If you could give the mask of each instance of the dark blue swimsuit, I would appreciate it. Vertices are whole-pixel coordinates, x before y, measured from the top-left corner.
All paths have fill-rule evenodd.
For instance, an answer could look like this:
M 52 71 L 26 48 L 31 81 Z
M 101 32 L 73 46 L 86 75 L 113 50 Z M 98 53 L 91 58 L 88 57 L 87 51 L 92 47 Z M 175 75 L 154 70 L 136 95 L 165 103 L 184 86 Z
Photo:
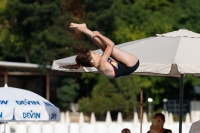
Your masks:
M 113 67 L 115 74 L 114 78 L 120 77 L 123 76 L 129 75 L 136 70 L 139 66 L 139 59 L 137 62 L 134 66 L 131 67 L 127 66 L 124 64 L 120 62 L 118 62 L 112 58 L 108 58 L 108 61 Z

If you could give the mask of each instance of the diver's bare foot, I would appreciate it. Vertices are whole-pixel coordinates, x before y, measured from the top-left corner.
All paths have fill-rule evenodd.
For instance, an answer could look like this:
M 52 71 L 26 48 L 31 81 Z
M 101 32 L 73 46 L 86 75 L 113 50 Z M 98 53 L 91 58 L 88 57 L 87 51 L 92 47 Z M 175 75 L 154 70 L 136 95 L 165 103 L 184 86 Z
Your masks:
M 69 27 L 70 28 L 76 29 L 77 30 L 83 32 L 86 30 L 87 30 L 87 28 L 86 24 L 82 23 L 84 24 L 81 24 L 71 23 Z

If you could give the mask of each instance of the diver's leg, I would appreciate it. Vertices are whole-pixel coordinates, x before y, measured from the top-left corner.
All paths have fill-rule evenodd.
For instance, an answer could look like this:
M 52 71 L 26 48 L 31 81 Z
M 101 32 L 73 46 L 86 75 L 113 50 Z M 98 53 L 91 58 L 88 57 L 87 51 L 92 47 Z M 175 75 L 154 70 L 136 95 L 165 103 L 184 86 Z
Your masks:
M 92 30 L 91 32 L 91 30 L 87 28 L 86 24 L 81 24 L 72 23 L 70 24 L 70 28 L 71 28 L 75 29 L 87 35 L 102 51 L 105 51 L 106 47 L 105 43 L 104 45 L 103 43 L 98 37 L 94 37 L 94 34 Z

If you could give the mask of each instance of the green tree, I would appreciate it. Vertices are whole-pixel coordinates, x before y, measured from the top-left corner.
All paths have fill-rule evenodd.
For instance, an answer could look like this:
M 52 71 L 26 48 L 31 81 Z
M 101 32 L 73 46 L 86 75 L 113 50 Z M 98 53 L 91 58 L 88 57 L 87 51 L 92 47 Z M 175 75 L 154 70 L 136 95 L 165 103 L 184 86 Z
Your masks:
M 176 25 L 175 25 L 177 29 L 181 29 L 183 28 L 196 32 L 200 33 L 200 29 L 199 22 L 198 20 L 200 19 L 200 15 L 198 13 L 200 10 L 198 7 L 200 6 L 200 1 L 194 0 L 179 0 L 179 1 L 176 5 L 176 7 L 173 14 L 176 16 L 176 21 L 177 21 Z
M 43 64 L 51 64 L 53 60 L 63 57 L 68 56 L 73 54 L 71 47 L 66 51 L 65 47 L 68 47 L 76 41 L 73 35 L 70 30 L 67 30 L 70 22 L 73 20 L 73 15 L 71 11 L 67 8 L 63 7 L 65 1 L 60 0 L 46 1 L 34 0 L 30 1 L 16 0 L 7 0 L 6 6 L 1 15 L 3 16 L 1 20 L 2 28 L 1 33 L 2 31 L 3 36 L 1 36 L 0 42 L 1 46 L 5 52 L 3 52 L 4 60 L 28 62 Z
M 169 77 L 158 77 L 150 76 L 148 77 L 152 84 L 152 86 L 144 91 L 144 95 L 145 101 L 143 102 L 147 103 L 147 99 L 150 97 L 153 98 L 153 102 L 154 108 L 155 110 L 159 110 L 162 106 L 163 104 L 163 100 L 164 98 L 171 99 L 178 99 L 179 97 L 180 96 L 176 94 L 179 94 L 179 87 L 180 81 L 179 83 L 179 78 Z
M 64 110 L 69 110 L 69 107 L 70 103 L 76 102 L 75 101 L 78 95 L 78 91 L 80 88 L 80 87 L 75 78 L 66 78 L 62 81 L 62 85 L 61 87 L 57 89 L 57 95 L 60 107 L 60 109 L 66 111 Z
M 131 1 L 133 0 L 116 0 L 112 6 L 111 10 L 113 10 L 115 17 L 116 22 L 115 23 L 116 28 L 115 29 L 112 35 L 116 38 L 114 38 L 118 44 L 119 43 L 135 40 L 151 36 L 154 36 L 155 34 L 168 32 L 174 30 L 175 25 L 177 20 L 175 15 L 173 15 L 173 10 L 176 9 L 175 4 L 177 3 L 176 1 L 166 0 L 145 0 L 141 1 L 139 0 Z M 116 10 L 116 9 L 120 9 L 121 10 Z
M 113 3 L 115 3 L 115 0 L 107 0 L 106 2 L 104 1 L 95 1 L 95 2 L 92 0 L 85 0 L 84 3 L 85 7 L 84 9 L 85 15 L 82 21 L 86 23 L 90 29 L 100 31 L 100 32 L 113 40 L 114 38 L 112 36 L 112 31 L 116 29 L 114 24 L 115 22 L 115 15 L 113 11 L 111 9 Z
M 100 75 L 97 80 L 98 80 L 96 84 L 94 85 L 91 93 L 91 97 L 89 102 L 87 98 L 83 98 L 79 100 L 80 110 L 87 114 L 89 114 L 94 111 L 97 116 L 101 116 L 105 114 L 107 111 L 116 112 L 121 112 L 126 116 L 124 117 L 129 117 L 129 115 L 133 110 L 134 106 L 137 107 L 138 105 L 138 101 L 137 97 L 139 93 L 141 88 L 147 88 L 151 86 L 151 82 L 147 80 L 144 80 L 147 82 L 141 82 L 143 81 L 140 76 L 128 76 L 123 78 L 115 79 L 109 79 L 105 77 Z

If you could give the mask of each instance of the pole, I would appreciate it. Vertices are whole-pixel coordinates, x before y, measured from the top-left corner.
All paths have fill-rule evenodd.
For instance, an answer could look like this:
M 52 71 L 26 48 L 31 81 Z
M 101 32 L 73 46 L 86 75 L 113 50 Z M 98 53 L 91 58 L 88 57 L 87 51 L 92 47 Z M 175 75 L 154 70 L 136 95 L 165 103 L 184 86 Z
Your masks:
M 183 106 L 183 96 L 184 88 L 183 77 L 184 79 L 184 74 L 181 74 L 180 81 L 180 93 L 179 102 L 180 106 L 179 111 L 179 133 L 182 133 L 182 115 L 183 111 L 182 113 L 183 108 L 182 110 Z
M 140 133 L 142 133 L 142 127 L 143 113 L 143 89 L 141 89 L 140 94 Z
M 166 109 L 167 111 L 166 106 L 166 102 L 164 102 L 164 114 L 166 114 Z
M 194 94 L 195 92 L 194 97 L 194 109 L 196 113 L 196 91 L 194 89 Z
M 4 85 L 7 84 L 8 84 L 8 73 L 6 72 L 4 72 Z
M 50 100 L 50 77 L 48 73 L 46 76 L 46 98 L 49 102 Z
M 6 133 L 6 122 L 4 120 L 4 133 Z
M 149 111 L 150 109 L 149 113 L 150 112 L 149 116 L 151 117 L 152 111 L 151 102 L 149 102 Z

